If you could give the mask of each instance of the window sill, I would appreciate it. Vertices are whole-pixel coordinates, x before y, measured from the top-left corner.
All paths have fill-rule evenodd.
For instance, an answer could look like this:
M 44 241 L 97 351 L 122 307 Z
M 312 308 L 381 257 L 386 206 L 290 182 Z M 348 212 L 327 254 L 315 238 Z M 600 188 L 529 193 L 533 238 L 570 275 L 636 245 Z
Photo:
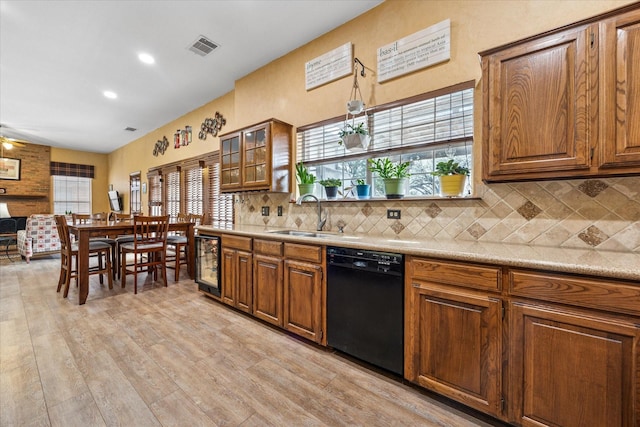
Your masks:
M 411 197 L 408 196 L 400 199 L 374 198 L 366 199 L 344 198 L 330 199 L 322 198 L 318 200 L 323 203 L 360 203 L 375 202 L 373 203 L 382 202 L 398 202 L 431 201 L 453 201 L 482 200 L 481 197 L 474 196 L 458 197 L 443 197 L 437 196 Z M 318 203 L 313 199 L 306 199 L 301 203 L 312 203 L 310 204 Z M 291 200 L 290 203 L 296 203 L 296 200 Z

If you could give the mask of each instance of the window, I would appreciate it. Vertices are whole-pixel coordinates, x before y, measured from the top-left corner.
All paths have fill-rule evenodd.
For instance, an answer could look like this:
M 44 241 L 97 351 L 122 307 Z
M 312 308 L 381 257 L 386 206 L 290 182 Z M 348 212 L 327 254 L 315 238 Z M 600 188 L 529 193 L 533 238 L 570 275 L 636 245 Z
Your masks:
M 162 215 L 162 182 L 161 175 L 158 170 L 153 172 L 149 172 L 147 176 L 148 182 L 148 192 L 149 214 L 153 216 L 157 216 Z
M 318 179 L 337 178 L 343 182 L 343 192 L 347 192 L 360 178 L 372 184 L 372 197 L 383 197 L 383 182 L 368 171 L 367 160 L 371 158 L 389 157 L 393 161 L 411 161 L 408 196 L 431 196 L 439 193 L 439 181 L 430 174 L 438 162 L 452 158 L 471 169 L 473 165 L 472 156 L 473 130 L 473 98 L 474 82 L 471 81 L 438 91 L 377 107 L 369 114 L 356 117 L 353 124 L 365 123 L 372 139 L 367 150 L 347 151 L 340 143 L 338 134 L 345 124 L 342 117 L 319 124 L 300 128 L 297 135 L 297 160 L 303 162 Z
M 180 198 L 181 194 L 180 189 L 180 169 L 167 173 L 166 177 L 166 208 L 165 215 L 169 215 L 172 220 L 175 220 L 180 212 Z
M 219 162 L 215 162 L 208 165 L 209 189 L 209 207 L 211 222 L 214 226 L 223 227 L 232 225 L 234 221 L 233 200 L 233 196 L 229 194 L 222 194 L 220 191 L 220 166 Z
M 141 185 L 140 172 L 139 171 L 130 174 L 130 212 L 134 214 L 141 214 Z
M 149 189 L 149 210 L 151 215 L 169 215 L 175 219 L 179 213 L 205 214 L 205 223 L 219 226 L 232 225 L 234 220 L 233 195 L 220 194 L 220 179 L 219 152 L 214 152 L 204 157 L 192 158 L 150 169 L 147 174 Z
M 185 207 L 184 212 L 190 214 L 196 214 L 200 215 L 203 214 L 203 201 L 204 197 L 203 180 L 203 169 L 199 164 L 190 168 L 185 171 L 185 186 L 184 190 L 185 196 Z
M 54 214 L 63 215 L 67 212 L 82 214 L 92 214 L 92 179 L 83 177 L 53 175 L 53 190 Z

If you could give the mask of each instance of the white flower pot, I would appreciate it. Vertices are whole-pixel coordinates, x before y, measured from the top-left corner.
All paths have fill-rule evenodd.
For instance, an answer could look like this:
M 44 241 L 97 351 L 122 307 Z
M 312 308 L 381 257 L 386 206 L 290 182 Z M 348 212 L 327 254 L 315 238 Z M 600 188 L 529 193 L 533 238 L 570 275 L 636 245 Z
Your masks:
M 370 140 L 370 136 L 362 134 L 350 134 L 348 135 L 344 135 L 342 138 L 343 143 L 348 150 L 355 149 L 365 149 L 368 147 Z

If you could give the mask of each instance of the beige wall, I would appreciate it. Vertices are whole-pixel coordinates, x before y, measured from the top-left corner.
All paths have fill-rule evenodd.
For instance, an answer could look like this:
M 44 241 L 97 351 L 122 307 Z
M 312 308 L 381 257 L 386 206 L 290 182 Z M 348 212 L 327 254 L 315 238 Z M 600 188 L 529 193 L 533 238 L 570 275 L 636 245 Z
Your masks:
M 292 124 L 297 127 L 344 114 L 353 78 L 348 76 L 310 91 L 304 89 L 304 63 L 347 42 L 353 42 L 355 55 L 368 67 L 375 70 L 377 48 L 426 28 L 447 18 L 451 19 L 451 61 L 379 84 L 371 70 L 360 82 L 365 102 L 370 106 L 389 102 L 469 80 L 476 80 L 476 119 L 475 170 L 480 171 L 481 111 L 481 95 L 479 87 L 481 76 L 478 52 L 562 26 L 631 3 L 631 0 L 608 0 L 604 1 L 572 0 L 423 1 L 388 0 L 374 9 L 238 80 L 233 91 L 195 110 L 115 151 L 109 155 L 109 183 L 125 195 L 125 206 L 128 206 L 128 180 L 130 172 L 141 171 L 143 183 L 149 168 L 213 151 L 218 148 L 218 138 L 209 138 L 205 141 L 198 140 L 196 135 L 202 121 L 219 111 L 228 120 L 223 133 L 273 117 Z M 155 142 L 165 135 L 171 143 L 175 130 L 190 124 L 194 130 L 194 144 L 176 150 L 171 145 L 164 156 L 153 157 L 152 153 Z M 476 192 L 482 195 L 485 191 L 476 172 Z M 146 196 L 143 194 L 143 211 L 147 210 Z
M 304 76 L 304 63 L 347 42 L 353 42 L 355 55 L 368 67 L 375 70 L 377 48 L 430 26 L 447 18 L 451 19 L 452 60 L 378 85 L 372 71 L 360 82 L 367 105 L 381 104 L 469 80 L 480 81 L 481 71 L 477 52 L 583 19 L 632 2 L 628 0 L 608 0 L 604 1 L 574 0 L 551 1 L 541 0 L 454 1 L 388 0 L 381 5 L 256 71 L 238 80 L 234 91 L 195 110 L 115 151 L 109 155 L 110 172 L 108 181 L 120 192 L 127 193 L 129 172 L 141 170 L 144 176 L 150 167 L 208 152 L 217 148 L 218 140 L 202 142 L 194 134 L 195 145 L 176 150 L 171 146 L 164 156 L 152 157 L 154 143 L 164 135 L 171 141 L 175 130 L 190 124 L 197 131 L 203 119 L 219 111 L 228 121 L 223 133 L 273 117 L 297 126 L 301 126 L 344 114 L 353 78 L 348 76 L 310 91 L 305 91 Z M 477 114 L 476 122 L 480 123 L 482 114 Z
M 90 165 L 94 166 L 95 177 L 92 182 L 92 212 L 108 212 L 110 209 L 107 195 L 109 170 L 108 158 L 108 154 L 102 154 L 71 150 L 51 147 L 51 161 Z M 53 212 L 53 205 L 50 211 Z

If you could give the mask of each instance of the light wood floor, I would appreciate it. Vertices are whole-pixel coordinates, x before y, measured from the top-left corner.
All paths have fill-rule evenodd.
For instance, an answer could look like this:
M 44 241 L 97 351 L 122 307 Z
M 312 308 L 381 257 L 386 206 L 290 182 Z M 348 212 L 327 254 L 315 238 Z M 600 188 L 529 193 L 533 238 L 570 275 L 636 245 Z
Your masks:
M 29 265 L 19 261 L 0 264 L 0 426 L 116 426 L 269 426 L 361 425 L 366 426 L 466 426 L 489 425 L 430 398 L 421 391 L 368 369 L 346 358 L 300 340 L 238 313 L 198 293 L 194 282 L 184 279 L 177 283 L 170 279 L 168 289 L 148 282 L 137 295 L 133 295 L 131 278 L 125 291 L 117 281 L 112 292 L 92 277 L 89 298 L 85 305 L 79 307 L 74 283 L 67 300 L 56 292 L 59 259 L 33 259 Z

